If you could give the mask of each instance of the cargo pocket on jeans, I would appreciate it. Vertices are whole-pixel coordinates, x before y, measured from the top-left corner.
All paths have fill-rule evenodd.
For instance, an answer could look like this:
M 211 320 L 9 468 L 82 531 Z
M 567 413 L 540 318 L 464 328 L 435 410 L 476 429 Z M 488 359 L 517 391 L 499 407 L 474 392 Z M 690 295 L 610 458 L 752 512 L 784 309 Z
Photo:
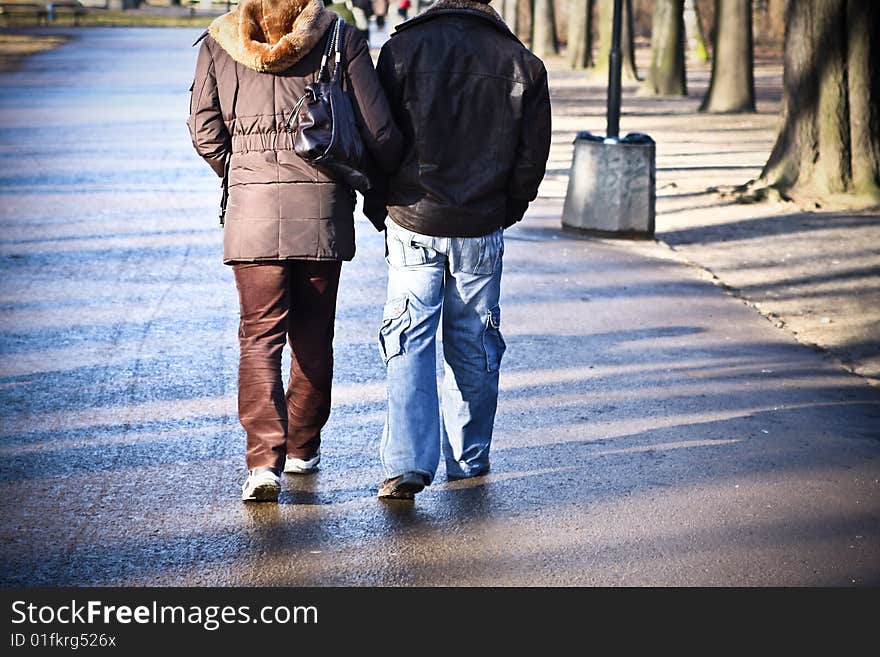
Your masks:
M 419 236 L 411 231 L 405 230 L 387 219 L 385 235 L 385 259 L 389 265 L 398 268 L 411 267 L 423 265 L 437 258 L 437 253 L 429 247 L 418 242 Z
M 483 344 L 486 355 L 487 372 L 495 372 L 499 370 L 502 358 L 506 348 L 506 344 L 500 331 L 501 319 L 500 310 L 500 306 L 496 306 L 487 312 L 487 319 L 483 334 Z
M 490 275 L 495 273 L 500 266 L 503 254 L 503 232 L 500 228 L 499 230 L 479 238 L 473 238 L 479 240 L 480 247 L 477 262 L 471 273 L 482 275 Z
M 379 332 L 379 347 L 383 362 L 387 365 L 392 358 L 403 353 L 403 346 L 404 332 L 409 328 L 411 321 L 408 306 L 408 298 L 404 296 L 388 301 L 384 307 L 383 316 L 383 322 Z

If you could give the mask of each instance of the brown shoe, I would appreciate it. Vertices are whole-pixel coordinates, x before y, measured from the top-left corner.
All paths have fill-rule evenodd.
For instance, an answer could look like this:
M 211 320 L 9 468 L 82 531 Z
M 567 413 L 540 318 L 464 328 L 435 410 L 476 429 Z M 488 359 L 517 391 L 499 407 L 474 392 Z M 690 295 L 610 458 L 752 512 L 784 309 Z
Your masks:
M 416 494 L 424 489 L 425 485 L 425 476 L 416 472 L 407 472 L 402 475 L 383 481 L 379 488 L 378 494 L 378 498 L 392 499 L 413 500 Z

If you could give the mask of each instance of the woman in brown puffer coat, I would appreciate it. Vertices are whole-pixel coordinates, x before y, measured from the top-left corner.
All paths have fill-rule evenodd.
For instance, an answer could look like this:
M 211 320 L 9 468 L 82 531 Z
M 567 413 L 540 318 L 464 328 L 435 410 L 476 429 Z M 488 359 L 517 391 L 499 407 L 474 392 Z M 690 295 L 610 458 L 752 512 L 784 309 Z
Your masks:
M 333 359 L 332 344 L 341 262 L 354 257 L 354 190 L 296 156 L 285 122 L 309 83 L 316 79 L 335 14 L 325 9 L 322 0 L 242 0 L 236 9 L 214 20 L 200 44 L 188 123 L 195 149 L 222 178 L 228 165 L 228 191 L 223 240 L 224 263 L 232 265 L 240 300 L 239 418 L 247 436 L 246 457 L 248 476 L 242 488 L 242 500 L 276 501 L 280 490 L 280 472 L 313 472 L 320 459 L 320 432 L 329 416 Z M 401 137 L 392 120 L 363 36 L 354 29 L 344 30 L 344 86 L 352 103 L 358 127 L 374 166 L 391 172 L 400 157 Z M 281 354 L 288 339 L 291 347 L 291 377 L 286 394 L 281 379 Z

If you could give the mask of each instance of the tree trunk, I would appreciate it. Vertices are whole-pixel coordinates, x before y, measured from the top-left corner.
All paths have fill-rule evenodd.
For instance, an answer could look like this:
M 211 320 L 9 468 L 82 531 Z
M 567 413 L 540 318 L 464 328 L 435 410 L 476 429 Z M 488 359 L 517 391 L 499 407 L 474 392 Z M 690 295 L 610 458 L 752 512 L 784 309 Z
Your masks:
M 709 60 L 709 55 L 702 29 L 698 6 L 696 0 L 685 0 L 684 7 L 684 18 L 686 29 L 686 35 L 689 49 L 697 61 L 706 62 Z
M 788 0 L 755 0 L 753 10 L 754 17 L 753 22 L 753 29 L 755 33 L 755 40 L 764 44 L 782 45 L 784 39 L 785 5 Z
M 609 54 L 611 49 L 613 12 L 613 0 L 598 0 L 598 16 L 599 48 L 595 65 L 595 74 L 607 76 L 609 63 Z M 622 32 L 621 37 L 622 67 L 622 80 L 630 82 L 639 81 L 634 54 L 632 0 L 623 0 Z
M 567 40 L 569 20 L 570 8 L 569 4 L 571 0 L 553 0 L 554 8 L 555 28 L 558 50 L 561 50 L 563 45 L 567 45 Z
M 545 58 L 558 52 L 558 45 L 556 36 L 553 0 L 534 0 L 532 40 L 532 51 L 540 58 Z
M 875 57 L 880 41 L 880 10 L 874 0 L 799 0 L 788 4 L 786 16 L 785 58 L 783 80 L 782 125 L 774 148 L 756 185 L 774 189 L 783 196 L 804 203 L 816 203 L 849 195 L 854 205 L 880 201 L 880 121 L 878 117 L 878 102 L 880 94 L 880 70 Z
M 880 189 L 880 64 L 877 57 L 880 52 L 880 11 L 875 0 L 847 0 L 847 28 L 846 41 L 848 48 L 846 68 L 848 76 L 849 107 L 850 113 L 849 121 L 851 142 L 852 191 L 858 194 L 877 196 Z
M 568 41 L 567 45 L 569 66 L 573 69 L 583 69 L 593 66 L 592 53 L 592 20 L 591 20 L 593 0 L 569 0 Z
M 503 19 L 513 34 L 517 34 L 518 24 L 518 4 L 517 0 L 504 0 L 502 15 Z
M 684 46 L 684 27 L 683 16 L 684 0 L 656 0 L 652 24 L 651 47 L 651 64 L 648 75 L 641 90 L 644 94 L 653 95 L 680 96 L 687 95 L 685 75 Z
M 532 0 L 518 0 L 516 4 L 517 8 L 517 29 L 516 34 L 522 42 L 532 44 L 533 36 L 532 25 L 533 27 L 533 11 Z
M 753 65 L 752 13 L 751 0 L 715 0 L 714 56 L 710 86 L 699 111 L 718 113 L 739 113 L 756 111 L 755 100 Z

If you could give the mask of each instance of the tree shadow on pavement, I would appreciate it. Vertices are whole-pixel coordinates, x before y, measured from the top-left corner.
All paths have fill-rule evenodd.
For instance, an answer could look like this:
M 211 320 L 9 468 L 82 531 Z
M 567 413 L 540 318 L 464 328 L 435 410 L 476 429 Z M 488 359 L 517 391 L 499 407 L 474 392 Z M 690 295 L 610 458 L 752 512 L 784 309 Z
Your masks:
M 824 213 L 802 213 L 782 215 L 773 215 L 723 223 L 697 226 L 663 232 L 659 234 L 665 242 L 674 245 L 716 242 L 722 242 L 731 240 L 750 239 L 781 235 L 852 228 L 875 227 L 880 226 L 880 214 L 826 212 Z

